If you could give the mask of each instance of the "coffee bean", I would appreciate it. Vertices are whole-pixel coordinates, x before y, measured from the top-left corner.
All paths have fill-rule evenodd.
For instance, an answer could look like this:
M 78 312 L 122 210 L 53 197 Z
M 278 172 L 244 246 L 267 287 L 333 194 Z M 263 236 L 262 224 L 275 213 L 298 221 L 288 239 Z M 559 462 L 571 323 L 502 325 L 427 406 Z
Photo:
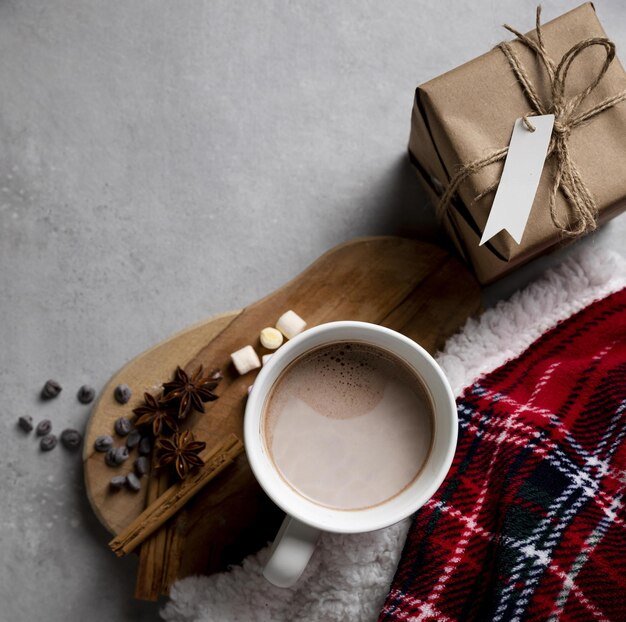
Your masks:
M 79 388 L 77 395 L 77 400 L 83 404 L 88 404 L 92 402 L 95 398 L 96 392 L 94 388 L 88 385 L 84 385 Z
M 121 384 L 116 386 L 114 392 L 114 397 L 117 402 L 121 404 L 126 404 L 130 399 L 132 395 L 132 392 L 130 388 L 127 384 Z
M 48 434 L 42 437 L 40 443 L 40 447 L 42 451 L 49 451 L 55 448 L 57 444 L 57 437 L 52 434 Z
M 101 435 L 96 438 L 94 444 L 94 449 L 99 452 L 106 452 L 113 447 L 113 442 L 114 444 L 113 438 L 109 435 Z
M 50 379 L 45 384 L 41 391 L 41 399 L 48 400 L 57 397 L 62 390 L 61 385 L 57 381 Z
M 138 492 L 141 488 L 141 484 L 139 479 L 135 474 L 131 472 L 126 477 L 126 483 L 129 489 L 130 489 L 134 492 Z
M 115 467 L 120 465 L 127 460 L 129 455 L 127 447 L 113 447 L 108 450 L 105 457 L 105 461 L 108 466 Z
M 110 480 L 109 485 L 110 489 L 114 491 L 118 491 L 122 489 L 126 482 L 126 476 L 115 476 Z
M 127 460 L 129 456 L 129 452 L 127 448 L 122 446 L 115 448 L 115 461 L 117 465 L 120 465 Z
M 33 420 L 31 416 L 20 416 L 18 419 L 18 425 L 24 432 L 28 433 L 33 430 Z
M 60 439 L 62 444 L 68 449 L 72 450 L 77 449 L 81 445 L 82 441 L 82 436 L 77 430 L 73 429 L 65 429 L 61 434 Z
M 126 441 L 126 446 L 130 449 L 134 449 L 139 443 L 141 439 L 141 433 L 137 430 L 133 429 L 128 435 Z
M 135 460 L 134 464 L 134 468 L 135 472 L 139 477 L 144 476 L 148 472 L 150 464 L 148 456 L 140 456 Z
M 116 461 L 116 449 L 115 447 L 111 447 L 107 452 L 105 456 L 105 462 L 108 466 L 113 467 L 118 466 L 117 462 Z
M 139 444 L 138 450 L 140 455 L 149 455 L 151 452 L 152 446 L 150 437 L 143 437 Z
M 129 434 L 132 429 L 132 425 L 129 419 L 125 417 L 120 417 L 115 421 L 114 426 L 115 432 L 120 436 L 125 436 Z
M 45 419 L 38 423 L 36 430 L 36 436 L 43 436 L 48 435 L 51 431 L 52 427 L 51 420 Z

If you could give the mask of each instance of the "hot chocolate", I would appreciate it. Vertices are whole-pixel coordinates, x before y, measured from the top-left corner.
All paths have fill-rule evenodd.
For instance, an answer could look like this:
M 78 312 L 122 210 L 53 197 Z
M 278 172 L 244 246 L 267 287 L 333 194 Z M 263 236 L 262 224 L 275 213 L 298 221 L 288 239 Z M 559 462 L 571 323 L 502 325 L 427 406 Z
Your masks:
M 265 402 L 262 422 L 265 446 L 279 473 L 299 494 L 320 505 L 343 510 L 357 510 L 381 504 L 398 494 L 417 478 L 429 455 L 434 431 L 432 403 L 424 383 L 408 364 L 383 349 L 359 342 L 337 342 L 316 348 L 293 361 L 279 376 Z

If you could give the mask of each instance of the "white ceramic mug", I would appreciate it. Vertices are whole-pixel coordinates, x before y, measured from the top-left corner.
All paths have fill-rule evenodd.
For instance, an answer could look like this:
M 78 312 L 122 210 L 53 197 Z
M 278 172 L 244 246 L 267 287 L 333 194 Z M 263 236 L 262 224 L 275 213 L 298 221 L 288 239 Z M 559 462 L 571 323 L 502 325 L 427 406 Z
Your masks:
M 250 465 L 257 480 L 268 495 L 287 515 L 275 539 L 269 560 L 264 570 L 264 577 L 279 587 L 289 587 L 297 581 L 310 559 L 320 532 L 356 533 L 376 530 L 396 523 L 414 513 L 436 492 L 450 468 L 456 447 L 458 422 L 455 402 L 449 383 L 437 363 L 421 346 L 398 332 L 374 324 L 352 321 L 341 321 L 320 325 L 305 331 L 288 342 L 277 351 L 259 373 L 247 402 L 244 424 L 245 448 Z M 270 457 L 263 436 L 263 412 L 268 395 L 283 370 L 299 356 L 317 347 L 339 341 L 362 342 L 384 349 L 408 364 L 422 380 L 431 397 L 434 413 L 433 442 L 427 461 L 417 477 L 409 486 L 383 503 L 364 509 L 345 511 L 319 505 L 299 494 L 280 475 Z

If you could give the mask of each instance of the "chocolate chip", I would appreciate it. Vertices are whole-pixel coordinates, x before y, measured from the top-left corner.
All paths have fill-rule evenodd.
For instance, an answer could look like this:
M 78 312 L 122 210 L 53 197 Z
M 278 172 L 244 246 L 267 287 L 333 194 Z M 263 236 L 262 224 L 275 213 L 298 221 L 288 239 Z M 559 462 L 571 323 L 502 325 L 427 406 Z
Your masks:
M 126 442 L 126 446 L 130 449 L 135 448 L 139 443 L 141 439 L 141 433 L 137 430 L 131 430 L 127 437 Z
M 114 397 L 117 402 L 121 404 L 126 404 L 130 399 L 132 395 L 132 392 L 130 388 L 127 384 L 121 384 L 116 386 L 114 392 Z
M 126 477 L 126 484 L 130 490 L 134 492 L 138 492 L 141 488 L 141 484 L 139 479 L 135 474 L 131 472 Z
M 46 382 L 41 391 L 41 399 L 48 400 L 57 397 L 62 390 L 61 385 L 56 381 L 51 379 Z
M 151 451 L 152 447 L 151 441 L 149 437 L 143 437 L 140 442 L 138 448 L 139 454 L 144 455 L 149 455 Z
M 81 445 L 82 441 L 82 436 L 77 430 L 73 429 L 65 429 L 61 434 L 60 439 L 62 444 L 68 449 L 72 450 L 77 449 Z
M 132 429 L 132 425 L 129 419 L 125 417 L 120 417 L 115 421 L 114 426 L 115 432 L 120 436 L 125 436 L 129 434 Z
M 140 456 L 135 460 L 134 464 L 134 468 L 135 472 L 139 477 L 144 476 L 148 472 L 150 463 L 148 456 Z
M 110 480 L 109 485 L 110 489 L 114 491 L 118 491 L 122 489 L 126 482 L 126 476 L 115 476 Z
M 55 448 L 57 444 L 57 437 L 52 434 L 48 434 L 42 438 L 40 442 L 40 447 L 42 451 L 49 451 Z
M 84 385 L 79 388 L 77 395 L 77 400 L 83 404 L 88 404 L 92 402 L 95 398 L 96 392 L 94 388 L 88 385 Z
M 45 419 L 38 423 L 36 430 L 36 436 L 43 436 L 48 435 L 51 431 L 52 427 L 51 420 Z
M 24 432 L 28 433 L 33 430 L 33 420 L 31 416 L 20 416 L 18 419 L 18 425 Z
M 106 452 L 113 447 L 113 438 L 109 435 L 101 435 L 96 438 L 94 444 L 94 449 L 99 452 Z

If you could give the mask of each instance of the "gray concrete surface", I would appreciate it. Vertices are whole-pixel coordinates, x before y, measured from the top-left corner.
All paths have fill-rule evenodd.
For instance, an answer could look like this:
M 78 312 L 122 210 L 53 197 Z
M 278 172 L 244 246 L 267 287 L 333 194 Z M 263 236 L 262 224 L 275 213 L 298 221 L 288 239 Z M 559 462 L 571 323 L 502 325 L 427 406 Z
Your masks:
M 68 425 L 83 426 L 90 410 L 76 402 L 74 393 L 84 381 L 101 388 L 111 374 L 133 356 L 179 329 L 220 311 L 241 307 L 279 286 L 336 243 L 361 235 L 395 233 L 440 240 L 440 234 L 404 156 L 414 86 L 485 51 L 505 36 L 500 26 L 505 20 L 524 30 L 532 28 L 535 0 L 395 0 L 388 2 L 181 1 L 0 0 L 0 418 L 2 438 L 0 496 L 0 622 L 154 620 L 159 606 L 132 601 L 136 560 L 116 560 L 106 547 L 107 538 L 85 500 L 79 459 L 60 449 L 41 455 L 33 438 L 21 435 L 14 424 L 20 414 L 52 418 L 57 431 Z M 597 11 L 620 50 L 626 50 L 626 25 L 621 1 L 596 0 Z M 491 304 L 534 277 L 559 256 L 537 261 L 484 293 Z M 584 243 L 620 249 L 626 243 L 626 217 L 621 217 Z M 36 394 L 47 377 L 57 377 L 66 389 L 57 401 L 41 405 Z M 543 3 L 547 19 L 578 3 L 558 0 Z

